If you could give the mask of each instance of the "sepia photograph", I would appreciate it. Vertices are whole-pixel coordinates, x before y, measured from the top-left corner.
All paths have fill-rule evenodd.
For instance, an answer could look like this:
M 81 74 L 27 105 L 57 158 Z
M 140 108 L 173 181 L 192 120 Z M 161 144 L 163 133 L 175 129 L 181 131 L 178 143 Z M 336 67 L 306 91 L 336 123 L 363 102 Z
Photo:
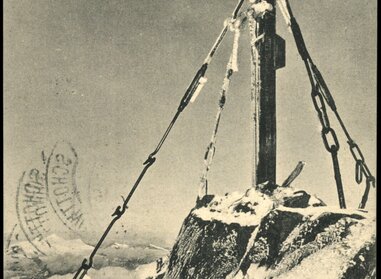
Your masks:
M 377 105 L 377 1 L 291 0 L 155 0 L 5 0 L 3 4 L 3 174 L 3 277 L 11 279 L 376 279 Z

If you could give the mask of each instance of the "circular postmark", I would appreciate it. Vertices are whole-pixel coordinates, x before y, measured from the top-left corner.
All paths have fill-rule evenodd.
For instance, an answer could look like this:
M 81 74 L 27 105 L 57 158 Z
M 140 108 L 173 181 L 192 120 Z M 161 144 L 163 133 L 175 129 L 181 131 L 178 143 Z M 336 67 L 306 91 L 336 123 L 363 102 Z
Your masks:
M 42 163 L 46 166 L 31 168 L 24 172 L 19 180 L 16 195 L 16 211 L 18 223 L 18 229 L 32 246 L 31 253 L 39 253 L 45 255 L 49 252 L 51 245 L 48 240 L 50 235 L 59 234 L 59 235 L 67 233 L 55 224 L 59 220 L 69 230 L 82 237 L 80 228 L 81 229 L 84 223 L 84 217 L 82 212 L 81 201 L 75 179 L 78 157 L 76 152 L 70 143 L 63 141 L 55 144 L 48 158 L 44 157 L 46 153 L 42 152 Z M 14 227 L 7 243 L 8 249 L 11 245 L 11 240 L 17 226 Z
M 15 240 L 17 241 L 19 236 L 20 235 L 16 232 L 18 227 L 18 225 L 17 223 L 13 225 L 12 229 L 7 238 L 5 244 L 5 249 L 6 251 L 10 248 L 13 241 Z
M 44 237 L 50 232 L 50 228 L 48 226 L 49 220 L 47 194 L 45 182 L 45 174 L 36 168 L 34 168 L 28 171 L 25 171 L 19 181 L 16 197 L 16 209 L 19 225 L 26 238 L 37 251 L 44 254 L 42 247 L 50 244 L 44 241 Z
M 69 142 L 61 141 L 56 143 L 46 163 L 46 174 L 45 178 L 48 198 L 53 209 L 56 214 L 65 226 L 71 230 L 77 233 L 80 231 L 84 223 L 84 215 L 81 208 L 81 200 L 76 182 L 76 171 L 78 163 L 78 156 L 73 146 Z

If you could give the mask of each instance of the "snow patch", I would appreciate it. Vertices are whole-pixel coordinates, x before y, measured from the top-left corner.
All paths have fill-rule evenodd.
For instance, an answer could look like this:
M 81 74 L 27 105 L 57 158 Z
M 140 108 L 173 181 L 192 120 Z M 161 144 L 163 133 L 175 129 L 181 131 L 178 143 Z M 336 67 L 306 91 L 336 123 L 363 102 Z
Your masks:
M 350 234 L 347 238 L 343 240 L 343 243 L 336 243 L 316 252 L 303 260 L 300 264 L 288 272 L 280 275 L 278 279 L 286 279 L 303 278 L 310 279 L 317 278 L 334 279 L 341 278 L 348 268 L 355 263 L 352 260 L 361 248 L 362 249 L 367 243 L 371 242 L 375 235 L 375 220 L 368 220 L 364 223 L 359 223 L 350 229 Z
M 136 271 L 137 276 L 139 276 L 139 278 L 145 279 L 151 277 L 157 276 L 157 264 L 158 263 L 154 262 L 152 263 L 151 263 L 139 266 L 135 271 Z
M 81 255 L 88 252 L 92 251 L 93 247 L 86 244 L 80 239 L 68 240 L 62 238 L 54 234 L 53 234 L 41 240 L 36 239 L 32 241 L 33 245 L 27 241 L 21 241 L 14 244 L 10 246 L 10 251 L 15 251 L 17 250 L 22 252 L 26 258 L 33 258 L 40 255 L 40 253 L 36 251 L 36 247 L 47 256 L 52 255 L 68 253 Z
M 322 201 L 315 196 L 313 195 L 311 195 L 309 200 L 308 205 L 314 207 L 319 206 L 323 203 L 324 204 Z
M 121 244 L 116 242 L 110 246 L 115 249 L 124 249 L 122 248 L 126 249 L 130 247 L 130 246 L 126 244 Z
M 292 208 L 283 206 L 279 206 L 278 209 L 282 211 L 285 211 L 302 214 L 301 215 L 310 217 L 310 220 L 314 220 L 316 219 L 323 214 L 327 213 L 334 214 L 352 215 L 356 215 L 360 216 L 364 218 L 372 218 L 371 214 L 360 210 L 354 209 L 341 209 L 335 206 L 310 207 L 304 208 Z
M 234 192 L 221 197 L 219 196 L 214 197 L 212 201 L 205 207 L 200 208 L 193 211 L 193 215 L 202 219 L 202 220 L 209 221 L 216 220 L 228 224 L 236 223 L 242 226 L 249 226 L 258 225 L 263 217 L 273 208 L 274 203 L 268 196 L 259 192 L 254 189 L 249 189 L 244 195 L 238 192 Z

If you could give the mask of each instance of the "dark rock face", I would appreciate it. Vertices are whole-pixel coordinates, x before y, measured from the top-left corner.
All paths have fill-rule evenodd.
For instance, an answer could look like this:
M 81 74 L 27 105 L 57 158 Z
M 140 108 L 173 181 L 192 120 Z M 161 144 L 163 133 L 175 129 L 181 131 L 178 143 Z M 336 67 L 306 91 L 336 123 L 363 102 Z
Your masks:
M 290 212 L 277 210 L 273 210 L 263 218 L 257 232 L 255 239 L 255 243 L 243 261 L 242 269 L 245 265 L 248 269 L 251 263 L 257 263 L 261 265 L 270 265 L 274 264 L 277 258 L 283 242 L 295 227 L 303 222 L 303 216 Z
M 272 278 L 287 279 L 301 278 L 320 279 L 355 279 L 375 278 L 375 219 L 367 213 L 356 210 L 343 210 L 327 206 L 320 200 L 301 190 L 278 187 L 269 194 L 250 189 L 244 194 L 233 193 L 222 197 L 215 197 L 206 203 L 193 209 L 184 222 L 175 245 L 172 250 L 166 271 L 161 278 L 174 279 L 200 278 L 205 279 L 268 279 Z
M 225 224 L 219 221 L 205 221 L 191 213 L 186 219 L 181 230 L 179 239 L 173 248 L 169 262 L 168 271 L 164 278 L 225 278 L 233 269 L 237 268 L 246 248 L 248 242 L 255 228 L 254 226 L 242 227 L 237 224 Z
M 251 274 L 250 278 L 256 275 L 255 269 L 261 268 L 266 270 L 265 275 L 257 278 L 298 278 L 302 275 L 295 275 L 293 269 L 299 266 L 306 259 L 315 254 L 322 254 L 312 265 L 305 265 L 305 272 L 301 278 L 321 278 L 325 274 L 331 274 L 327 278 L 368 278 L 374 270 L 375 258 L 370 255 L 374 252 L 374 238 L 369 233 L 367 228 L 364 232 L 369 238 L 353 239 L 366 225 L 360 223 L 365 219 L 363 215 L 335 212 L 323 212 L 315 218 L 297 213 L 293 213 L 277 209 L 271 212 L 263 220 L 255 240 L 256 245 L 252 247 L 243 261 L 240 271 L 244 274 Z M 330 270 L 317 270 L 323 260 Z M 332 258 L 332 251 L 337 251 L 339 259 Z M 350 277 L 355 273 L 356 277 Z M 254 270 L 249 271 L 250 267 Z

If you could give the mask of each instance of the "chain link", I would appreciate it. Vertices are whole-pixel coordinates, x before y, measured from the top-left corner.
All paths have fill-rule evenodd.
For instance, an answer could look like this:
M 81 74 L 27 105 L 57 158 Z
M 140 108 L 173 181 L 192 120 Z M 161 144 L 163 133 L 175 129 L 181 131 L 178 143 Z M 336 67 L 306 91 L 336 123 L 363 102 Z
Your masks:
M 322 128 L 321 133 L 324 145 L 327 151 L 331 153 L 334 160 L 334 168 L 335 174 L 338 190 L 340 206 L 343 208 L 345 207 L 345 202 L 341 179 L 339 173 L 340 173 L 337 156 L 337 152 L 340 147 L 338 139 L 335 130 L 330 127 L 330 123 L 325 103 L 330 107 L 338 118 L 339 122 L 343 126 L 340 116 L 338 115 L 336 106 L 333 98 L 321 74 L 315 65 L 311 62 L 306 64 L 311 66 L 308 70 L 315 83 L 311 94 L 314 107 L 317 112 Z M 366 188 L 359 206 L 359 208 L 364 208 L 368 199 L 369 191 L 370 187 L 375 187 L 375 179 L 372 175 L 367 165 L 366 165 L 364 156 L 360 148 L 350 137 L 345 128 L 344 131 L 347 135 L 350 152 L 355 161 L 355 181 L 359 184 L 363 181 L 363 177 L 366 176 Z
M 321 92 L 322 88 L 317 84 L 313 86 L 311 94 L 312 99 L 314 107 L 317 113 L 322 127 L 321 134 L 324 145 L 327 151 L 331 154 L 333 165 L 334 173 L 338 194 L 340 208 L 346 208 L 345 198 L 343 188 L 338 157 L 338 153 L 340 146 L 335 130 L 331 127 L 325 104 L 325 98 L 323 97 Z
M 323 129 L 328 129 L 330 128 L 330 124 L 326 109 L 326 108 L 323 97 L 322 96 L 319 92 L 318 90 L 313 90 L 311 95 L 312 95 L 313 104 L 315 108 L 315 109 L 318 113 L 318 116 L 321 123 L 323 127 Z
M 312 97 L 314 106 L 318 114 L 321 123 L 323 127 L 322 131 L 322 135 L 325 147 L 333 155 L 334 151 L 339 149 L 338 142 L 335 131 L 330 126 L 329 120 L 326 112 L 325 101 L 336 117 L 343 131 L 347 138 L 351 153 L 355 161 L 355 179 L 357 183 L 361 183 L 364 175 L 366 178 L 367 186 L 360 206 L 361 208 L 365 207 L 366 201 L 370 186 L 375 187 L 375 179 L 371 173 L 365 161 L 365 159 L 359 147 L 352 139 L 338 111 L 333 97 L 322 75 L 316 65 L 314 64 L 305 44 L 301 30 L 292 12 L 290 4 L 288 0 L 285 1 L 284 7 L 289 16 L 289 22 L 297 48 L 301 57 L 305 64 L 308 75 L 311 85 L 313 88 Z M 330 145 L 327 138 L 329 134 L 334 143 Z
M 332 153 L 334 149 L 335 150 L 338 151 L 340 147 L 339 142 L 336 135 L 335 130 L 330 127 L 328 128 L 323 128 L 321 133 L 322 135 L 323 142 L 325 147 L 328 152 Z M 331 143 L 329 141 L 327 136 L 330 135 L 332 140 Z
M 361 160 L 357 160 L 355 166 L 355 182 L 356 180 L 357 184 L 360 184 L 362 182 L 363 178 L 363 162 Z
M 375 185 L 375 178 L 374 178 L 365 162 L 365 158 L 361 150 L 357 144 L 352 140 L 348 141 L 348 142 L 350 149 L 350 151 L 355 161 L 355 180 L 359 185 L 363 180 L 363 176 L 367 177 L 366 178 L 367 183 L 373 187 L 374 189 Z M 366 193 L 370 192 L 366 190 L 365 193 Z
M 365 161 L 364 157 L 358 145 L 353 141 L 348 141 L 349 147 L 350 147 L 350 151 L 353 157 L 356 162 L 360 161 L 363 162 Z
M 312 97 L 314 107 L 317 112 L 320 122 L 322 126 L 322 130 L 321 133 L 324 145 L 327 151 L 331 153 L 335 151 L 338 151 L 340 147 L 335 130 L 331 127 L 324 100 L 318 86 L 316 86 L 312 91 L 311 95 Z
M 360 203 L 359 206 L 360 209 L 364 209 L 368 199 L 369 193 L 371 186 L 374 187 L 375 187 L 375 178 L 373 176 L 369 176 L 366 181 L 366 188 L 363 195 Z

